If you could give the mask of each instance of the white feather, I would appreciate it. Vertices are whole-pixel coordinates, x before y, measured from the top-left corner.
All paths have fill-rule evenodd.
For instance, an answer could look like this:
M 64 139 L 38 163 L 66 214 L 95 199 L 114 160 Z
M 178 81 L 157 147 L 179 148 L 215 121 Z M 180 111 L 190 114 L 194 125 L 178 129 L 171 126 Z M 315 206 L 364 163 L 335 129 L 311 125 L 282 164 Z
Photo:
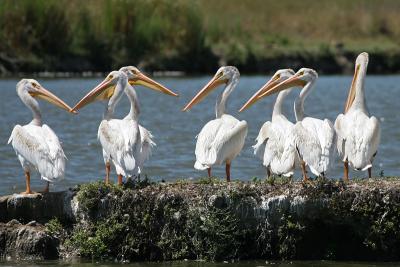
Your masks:
M 196 148 L 195 152 L 196 158 L 196 162 L 194 166 L 196 169 L 203 170 L 209 168 L 214 165 L 219 165 L 227 161 L 231 161 L 239 154 L 243 147 L 248 128 L 246 121 L 240 121 L 230 115 L 224 114 L 219 118 L 209 121 L 201 130 L 197 138 Z
M 320 175 L 327 172 L 334 159 L 335 153 L 335 148 L 334 144 L 335 140 L 335 131 L 331 122 L 327 119 L 323 120 L 307 117 L 301 121 L 297 122 L 294 127 L 294 131 L 295 145 L 298 151 L 299 155 L 310 168 L 313 174 Z
M 40 174 L 42 179 L 51 182 L 53 182 L 64 178 L 65 166 L 65 162 L 66 158 L 62 148 L 58 139 L 54 132 L 46 125 L 38 126 L 31 124 L 23 126 L 17 125 L 14 128 L 8 141 L 13 147 L 20 160 L 22 166 L 25 170 L 30 172 L 35 168 Z
M 129 119 L 113 119 L 109 120 L 103 120 L 100 124 L 98 132 L 98 137 L 101 143 L 103 150 L 103 156 L 105 161 L 112 160 L 116 168 L 117 174 L 129 177 L 136 175 L 139 171 L 139 161 L 141 144 L 140 143 L 140 134 L 139 127 L 136 121 Z
M 351 109 L 345 115 L 341 114 L 338 116 L 335 122 L 335 127 L 338 137 L 338 142 L 337 146 L 339 153 L 342 157 L 343 161 L 348 160 L 351 167 L 357 170 L 365 170 L 371 167 L 374 155 L 377 151 L 380 140 L 380 127 L 379 122 L 375 116 L 369 117 L 366 113 L 359 109 Z

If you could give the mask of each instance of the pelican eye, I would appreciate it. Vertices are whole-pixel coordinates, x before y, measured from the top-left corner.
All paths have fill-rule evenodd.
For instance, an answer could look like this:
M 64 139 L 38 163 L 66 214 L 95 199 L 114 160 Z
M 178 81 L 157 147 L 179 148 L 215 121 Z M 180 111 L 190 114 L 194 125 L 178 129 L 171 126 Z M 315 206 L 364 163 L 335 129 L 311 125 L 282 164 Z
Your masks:
M 113 77 L 113 75 L 109 75 L 109 79 L 112 79 Z
M 281 75 L 279 74 L 277 74 L 276 77 L 276 79 L 280 79 Z

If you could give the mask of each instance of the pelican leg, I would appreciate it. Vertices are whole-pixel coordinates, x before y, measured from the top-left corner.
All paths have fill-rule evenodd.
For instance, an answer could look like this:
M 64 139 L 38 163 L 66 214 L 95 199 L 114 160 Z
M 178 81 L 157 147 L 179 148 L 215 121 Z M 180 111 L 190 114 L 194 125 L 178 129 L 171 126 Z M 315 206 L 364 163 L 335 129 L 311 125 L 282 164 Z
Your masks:
M 110 164 L 108 161 L 106 164 L 106 172 L 105 183 L 108 184 L 109 184 L 110 169 L 111 167 L 110 168 Z
M 270 178 L 271 176 L 271 171 L 269 167 L 267 167 L 267 178 Z
M 226 161 L 226 176 L 227 182 L 230 182 L 230 165 L 231 167 L 230 161 Z
M 118 185 L 122 185 L 122 179 L 123 177 L 120 173 L 118 176 Z
M 30 181 L 30 175 L 29 171 L 27 171 L 25 172 L 26 184 L 26 190 L 25 192 L 21 192 L 21 194 L 33 194 L 32 190 L 31 192 Z
M 304 161 L 302 161 L 301 166 L 303 177 L 303 182 L 307 182 L 308 180 L 307 172 L 306 170 L 306 166 Z
M 369 168 L 368 169 L 368 178 L 372 178 L 372 167 L 371 167 Z
M 348 160 L 344 161 L 344 181 L 347 182 L 349 181 L 349 177 L 348 173 L 349 173 L 348 161 L 346 161 Z
M 211 167 L 207 169 L 208 176 L 210 179 L 211 176 Z

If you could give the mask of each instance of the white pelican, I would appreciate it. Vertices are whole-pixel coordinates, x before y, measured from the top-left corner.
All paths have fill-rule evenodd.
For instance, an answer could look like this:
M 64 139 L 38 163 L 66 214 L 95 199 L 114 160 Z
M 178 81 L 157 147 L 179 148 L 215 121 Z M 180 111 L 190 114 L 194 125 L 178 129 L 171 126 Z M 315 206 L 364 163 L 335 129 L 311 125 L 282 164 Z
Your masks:
M 351 167 L 357 170 L 368 170 L 369 179 L 371 176 L 372 161 L 377 152 L 378 147 L 380 140 L 380 127 L 378 119 L 374 116 L 370 116 L 366 103 L 364 92 L 364 81 L 366 74 L 369 59 L 368 54 L 364 52 L 357 57 L 355 65 L 355 72 L 346 103 L 344 114 L 340 114 L 335 121 L 335 127 L 337 134 L 337 148 L 340 155 L 342 156 L 344 164 L 344 179 L 348 181 L 348 170 L 349 162 Z
M 17 93 L 22 101 L 33 113 L 33 120 L 28 124 L 23 126 L 19 125 L 15 126 L 7 143 L 11 143 L 25 172 L 26 184 L 26 191 L 20 194 L 33 194 L 30 185 L 30 175 L 33 170 L 37 170 L 40 174 L 42 179 L 46 181 L 46 185 L 44 192 L 49 192 L 49 182 L 53 182 L 64 178 L 65 166 L 65 162 L 66 158 L 58 138 L 50 127 L 42 123 L 42 118 L 39 105 L 35 98 L 43 99 L 65 110 L 70 111 L 71 109 L 68 105 L 56 96 L 41 86 L 36 80 L 30 79 L 23 79 L 18 82 L 16 87 Z
M 296 155 L 296 150 L 293 141 L 293 132 L 294 124 L 287 119 L 282 110 L 282 105 L 284 100 L 291 90 L 283 90 L 278 95 L 273 110 L 271 121 L 268 121 L 262 126 L 256 139 L 257 144 L 253 146 L 255 155 L 259 157 L 263 161 L 263 165 L 267 167 L 267 175 L 270 176 L 270 172 L 279 175 L 292 176 L 294 172 Z M 260 94 L 266 96 L 265 92 L 281 82 L 291 77 L 295 74 L 293 70 L 289 69 L 282 69 L 277 71 L 267 83 L 249 99 L 246 103 L 240 110 L 240 112 L 246 109 L 261 99 Z
M 170 95 L 176 96 L 178 95 L 149 78 L 142 73 L 135 67 L 130 66 L 121 68 L 120 71 L 113 71 L 97 86 L 82 99 L 77 103 L 73 110 L 77 110 L 90 103 L 97 100 L 108 100 L 105 112 L 104 117 L 99 126 L 98 133 L 98 137 L 101 143 L 103 150 L 103 156 L 106 168 L 106 173 L 105 182 L 109 184 L 110 162 L 114 163 L 118 177 L 118 184 L 122 184 L 122 176 L 131 177 L 140 173 L 142 169 L 144 161 L 148 158 L 151 153 L 151 149 L 155 144 L 152 140 L 152 134 L 143 127 L 139 125 L 138 121 L 139 113 L 139 105 L 135 89 L 131 85 L 140 84 L 147 87 Z M 127 96 L 131 105 L 130 111 L 126 117 L 122 119 L 113 119 L 114 110 L 124 92 Z
M 198 136 L 195 150 L 196 160 L 194 167 L 199 170 L 208 170 L 208 176 L 211 177 L 211 166 L 226 163 L 226 178 L 229 183 L 230 179 L 230 171 L 231 161 L 239 154 L 243 147 L 248 130 L 246 121 L 240 121 L 232 116 L 224 113 L 227 99 L 238 83 L 240 74 L 236 67 L 230 66 L 226 66 L 220 68 L 215 75 L 203 89 L 199 91 L 195 97 L 182 109 L 186 111 L 206 97 L 213 89 L 220 85 L 225 84 L 226 86 L 221 95 L 217 98 L 216 107 L 216 119 L 210 121 L 203 127 Z
M 294 108 L 296 120 L 297 122 L 294 127 L 294 143 L 300 159 L 304 182 L 308 180 L 306 169 L 306 165 L 308 165 L 312 173 L 318 176 L 324 176 L 326 172 L 329 168 L 335 155 L 334 143 L 335 139 L 335 132 L 333 124 L 327 119 L 323 120 L 305 116 L 304 111 L 304 101 L 313 88 L 318 75 L 316 71 L 308 68 L 301 68 L 295 75 L 272 88 L 263 94 L 267 95 L 293 87 L 304 87 L 295 101 Z

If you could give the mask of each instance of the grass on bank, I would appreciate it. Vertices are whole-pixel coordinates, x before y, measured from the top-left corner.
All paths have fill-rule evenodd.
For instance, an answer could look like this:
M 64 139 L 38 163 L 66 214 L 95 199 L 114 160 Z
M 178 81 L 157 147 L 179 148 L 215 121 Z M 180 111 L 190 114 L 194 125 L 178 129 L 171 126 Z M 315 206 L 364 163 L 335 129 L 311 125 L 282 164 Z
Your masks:
M 0 66 L 8 71 L 69 70 L 87 70 L 108 71 L 124 65 L 133 64 L 151 69 L 182 70 L 188 72 L 213 72 L 218 64 L 237 64 L 246 71 L 257 71 L 274 67 L 269 65 L 268 61 L 278 58 L 287 57 L 297 60 L 304 58 L 311 63 L 314 58 L 327 58 L 331 60 L 338 53 L 357 53 L 363 50 L 388 57 L 392 55 L 398 56 L 400 49 L 400 6 L 397 0 L 376 1 L 372 0 L 336 1 L 323 0 L 319 1 L 307 0 L 302 1 L 246 0 L 160 0 L 91 0 L 87 1 L 69 0 L 5 0 L 0 2 Z M 397 61 L 387 65 L 392 68 L 398 65 Z

